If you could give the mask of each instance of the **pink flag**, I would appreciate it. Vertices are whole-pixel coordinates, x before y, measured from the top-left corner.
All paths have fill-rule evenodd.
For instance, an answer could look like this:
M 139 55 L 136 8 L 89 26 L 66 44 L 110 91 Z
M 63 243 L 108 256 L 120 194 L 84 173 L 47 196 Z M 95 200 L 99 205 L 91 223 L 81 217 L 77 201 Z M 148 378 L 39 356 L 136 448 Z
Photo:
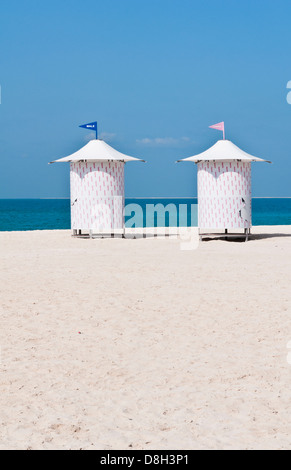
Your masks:
M 222 131 L 223 133 L 223 138 L 225 141 L 225 129 L 224 122 L 220 122 L 220 123 L 215 124 L 211 126 L 208 126 L 211 128 Z

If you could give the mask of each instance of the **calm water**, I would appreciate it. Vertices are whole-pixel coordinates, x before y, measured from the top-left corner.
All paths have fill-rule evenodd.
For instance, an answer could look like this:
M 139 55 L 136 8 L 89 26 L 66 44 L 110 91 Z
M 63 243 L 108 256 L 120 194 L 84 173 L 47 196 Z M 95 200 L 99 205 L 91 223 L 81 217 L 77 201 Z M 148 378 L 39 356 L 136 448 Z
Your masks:
M 70 229 L 70 201 L 54 199 L 50 200 L 22 200 L 0 200 L 0 231 L 50 230 L 57 229 Z M 253 225 L 291 225 L 291 199 L 253 199 Z M 198 199 L 158 199 L 126 199 L 126 204 L 130 210 L 129 204 L 138 204 L 144 209 L 147 204 L 173 204 L 177 207 L 181 204 L 188 206 L 181 216 L 181 225 L 190 225 L 191 204 L 196 204 Z M 145 223 L 145 215 L 143 220 L 141 216 L 137 225 L 140 226 Z M 193 225 L 197 224 L 197 219 L 194 212 L 194 221 Z M 128 220 L 131 216 L 129 212 L 125 219 Z M 166 225 L 170 224 L 167 216 L 166 218 Z M 154 224 L 157 225 L 157 219 L 155 216 Z

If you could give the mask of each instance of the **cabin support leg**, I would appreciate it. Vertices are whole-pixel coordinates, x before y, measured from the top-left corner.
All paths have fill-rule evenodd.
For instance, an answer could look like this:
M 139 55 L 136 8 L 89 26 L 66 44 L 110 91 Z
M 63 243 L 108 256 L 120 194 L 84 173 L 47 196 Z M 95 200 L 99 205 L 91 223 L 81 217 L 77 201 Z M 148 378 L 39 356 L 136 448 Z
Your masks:
M 248 241 L 249 233 L 249 229 L 246 228 L 244 232 L 245 232 L 245 241 L 247 242 Z
M 202 242 L 202 236 L 200 232 L 200 228 L 198 228 L 198 230 L 199 242 Z

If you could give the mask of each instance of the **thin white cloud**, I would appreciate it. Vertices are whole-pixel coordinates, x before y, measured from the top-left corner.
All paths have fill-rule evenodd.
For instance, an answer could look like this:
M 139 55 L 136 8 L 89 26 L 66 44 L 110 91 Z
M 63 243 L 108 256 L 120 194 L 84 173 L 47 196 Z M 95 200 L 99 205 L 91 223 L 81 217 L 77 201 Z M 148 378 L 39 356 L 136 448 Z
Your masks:
M 104 140 L 108 142 L 114 140 L 116 134 L 113 133 L 103 132 L 98 136 L 99 139 Z M 84 140 L 87 142 L 91 141 L 96 139 L 96 133 L 94 132 L 90 132 L 84 136 Z
M 96 134 L 95 132 L 91 132 L 87 134 L 84 137 L 84 141 L 87 142 L 91 141 L 92 140 L 96 139 Z
M 108 141 L 114 140 L 114 139 L 116 135 L 115 133 L 114 133 L 103 132 L 101 133 L 99 138 L 103 140 Z
M 135 141 L 139 144 L 153 146 L 168 146 L 175 145 L 187 142 L 190 142 L 190 138 L 188 137 L 175 138 L 171 137 L 158 137 L 154 138 L 146 138 L 138 139 Z

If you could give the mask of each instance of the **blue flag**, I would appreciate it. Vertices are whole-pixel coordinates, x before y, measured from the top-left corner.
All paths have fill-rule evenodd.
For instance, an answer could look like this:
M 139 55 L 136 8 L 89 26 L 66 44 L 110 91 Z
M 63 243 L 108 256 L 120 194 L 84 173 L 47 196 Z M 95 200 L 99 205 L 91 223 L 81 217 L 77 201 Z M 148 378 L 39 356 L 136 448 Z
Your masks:
M 98 135 L 97 122 L 94 122 L 90 123 L 78 126 L 81 128 L 83 128 L 95 131 L 96 133 L 96 140 L 98 137 Z

